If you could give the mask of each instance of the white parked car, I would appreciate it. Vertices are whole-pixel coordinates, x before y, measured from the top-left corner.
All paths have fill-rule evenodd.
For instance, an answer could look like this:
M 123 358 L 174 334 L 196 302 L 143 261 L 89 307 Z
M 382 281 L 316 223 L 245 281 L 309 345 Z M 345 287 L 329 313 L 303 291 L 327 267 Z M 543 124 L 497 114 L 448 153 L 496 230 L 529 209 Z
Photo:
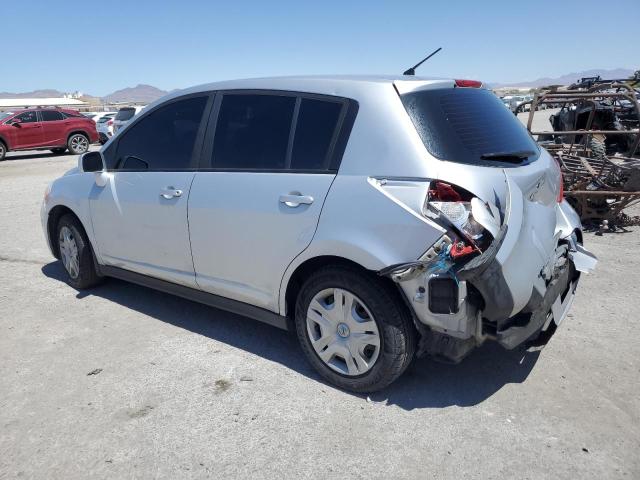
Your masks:
M 146 107 L 138 106 L 133 107 L 124 107 L 119 110 L 116 115 L 114 119 L 113 128 L 113 134 L 117 133 L 117 132 L 131 121 L 138 114 Z
M 110 114 L 114 114 L 115 116 L 115 112 L 82 112 L 81 114 L 86 117 L 91 119 L 97 124 L 100 118 L 102 118 L 102 117 Z
M 104 144 L 113 136 L 114 132 L 113 128 L 114 120 L 115 115 L 116 117 L 116 112 L 112 112 L 104 115 L 98 120 L 96 124 L 96 128 L 100 138 L 100 143 Z
M 89 289 L 107 275 L 145 285 L 295 331 L 306 357 L 322 376 L 341 388 L 362 392 L 381 389 L 400 376 L 417 353 L 456 363 L 484 341 L 495 341 L 509 349 L 534 341 L 544 344 L 568 314 L 581 272 L 592 270 L 597 260 L 583 248 L 579 218 L 563 197 L 561 172 L 555 160 L 535 143 L 520 122 L 479 82 L 464 80 L 429 80 L 412 77 L 294 77 L 220 82 L 175 92 L 145 109 L 100 151 L 83 154 L 76 169 L 53 182 L 46 191 L 41 220 L 52 253 L 63 262 L 70 286 Z

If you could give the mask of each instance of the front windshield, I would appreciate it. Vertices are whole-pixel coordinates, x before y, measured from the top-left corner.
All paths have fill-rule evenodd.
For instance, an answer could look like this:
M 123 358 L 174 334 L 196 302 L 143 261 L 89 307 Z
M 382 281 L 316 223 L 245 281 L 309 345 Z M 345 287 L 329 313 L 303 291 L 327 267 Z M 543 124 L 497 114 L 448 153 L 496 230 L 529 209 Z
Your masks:
M 12 116 L 12 112 L 0 112 L 0 121 L 1 121 L 10 116 L 11 114 Z

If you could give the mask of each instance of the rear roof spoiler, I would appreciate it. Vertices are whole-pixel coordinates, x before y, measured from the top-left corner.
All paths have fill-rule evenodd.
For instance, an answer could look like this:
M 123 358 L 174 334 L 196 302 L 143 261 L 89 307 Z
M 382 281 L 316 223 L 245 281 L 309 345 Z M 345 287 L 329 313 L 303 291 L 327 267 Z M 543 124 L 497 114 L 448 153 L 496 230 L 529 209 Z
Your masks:
M 437 88 L 451 88 L 455 86 L 455 80 L 442 79 L 440 80 L 396 80 L 393 82 L 394 86 L 400 95 L 412 92 Z

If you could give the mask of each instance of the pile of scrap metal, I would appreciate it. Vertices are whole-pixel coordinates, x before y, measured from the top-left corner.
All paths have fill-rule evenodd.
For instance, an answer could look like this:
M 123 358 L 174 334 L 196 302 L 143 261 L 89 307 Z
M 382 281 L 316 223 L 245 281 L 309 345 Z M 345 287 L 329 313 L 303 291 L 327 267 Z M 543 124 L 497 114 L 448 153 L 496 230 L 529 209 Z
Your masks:
M 530 105 L 527 127 L 531 134 L 537 136 L 538 143 L 549 151 L 558 161 L 564 176 L 565 196 L 579 214 L 586 227 L 614 229 L 639 222 L 640 218 L 627 215 L 624 210 L 640 201 L 640 101 L 640 70 L 629 80 L 602 80 L 598 77 L 584 79 L 568 87 L 546 87 L 536 91 L 532 100 L 519 105 L 516 109 L 516 114 L 525 110 L 525 103 Z M 532 129 L 534 115 L 541 105 L 560 109 L 549 118 L 554 131 L 536 131 Z

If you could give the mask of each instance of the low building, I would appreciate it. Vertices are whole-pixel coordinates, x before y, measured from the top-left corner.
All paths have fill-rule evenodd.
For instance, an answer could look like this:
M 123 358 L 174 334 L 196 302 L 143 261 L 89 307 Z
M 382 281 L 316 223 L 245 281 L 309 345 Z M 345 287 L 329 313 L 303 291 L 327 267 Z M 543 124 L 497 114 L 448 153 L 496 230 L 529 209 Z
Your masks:
M 4 99 L 0 98 L 0 110 L 6 110 L 44 106 L 73 107 L 78 108 L 85 107 L 89 104 L 76 98 L 65 98 L 61 97 L 59 98 L 16 98 Z

